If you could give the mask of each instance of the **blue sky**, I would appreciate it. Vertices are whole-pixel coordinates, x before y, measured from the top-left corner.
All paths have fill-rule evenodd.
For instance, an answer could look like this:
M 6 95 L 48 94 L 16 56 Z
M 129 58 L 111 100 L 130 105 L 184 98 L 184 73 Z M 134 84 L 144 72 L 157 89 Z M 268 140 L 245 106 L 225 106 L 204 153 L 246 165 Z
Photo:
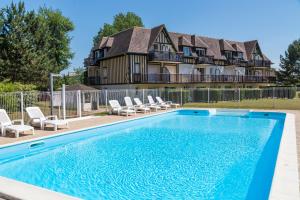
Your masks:
M 31 0 L 25 0 L 26 9 L 37 9 L 41 6 L 45 6 L 61 10 L 64 15 L 70 18 L 75 25 L 75 29 L 71 34 L 72 38 L 71 49 L 76 54 L 71 63 L 70 70 L 74 67 L 78 67 L 83 65 L 83 59 L 87 56 L 92 45 L 92 39 L 99 29 L 104 23 L 111 23 L 114 15 L 120 12 L 132 11 L 141 16 L 146 27 L 152 27 L 164 23 L 169 31 L 182 32 L 213 37 L 244 41 L 247 40 L 259 39 L 262 49 L 266 54 L 274 63 L 274 67 L 278 66 L 279 62 L 279 57 L 293 40 L 300 38 L 300 0 L 194 0 L 150 0 L 146 1 L 130 0 Z M 0 7 L 8 5 L 12 0 L 0 0 Z

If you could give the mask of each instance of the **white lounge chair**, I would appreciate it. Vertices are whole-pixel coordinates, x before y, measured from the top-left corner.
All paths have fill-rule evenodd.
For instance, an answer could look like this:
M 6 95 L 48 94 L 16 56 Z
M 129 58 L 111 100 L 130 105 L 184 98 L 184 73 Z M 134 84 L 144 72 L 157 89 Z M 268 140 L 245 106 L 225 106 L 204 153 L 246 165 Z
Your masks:
M 28 115 L 30 119 L 29 123 L 33 126 L 39 127 L 43 130 L 47 125 L 49 125 L 53 126 L 55 132 L 59 127 L 60 126 L 66 126 L 64 127 L 68 128 L 68 122 L 65 120 L 58 120 L 58 119 L 56 115 L 46 116 L 45 117 L 39 107 L 27 107 L 26 110 Z
M 130 97 L 124 97 L 125 103 L 127 108 L 134 109 L 134 110 L 144 112 L 144 113 L 149 112 L 149 113 L 151 112 L 150 108 L 143 106 L 133 105 L 133 103 Z
M 7 114 L 7 113 L 4 109 L 0 109 L 0 123 L 1 135 L 4 136 L 5 136 L 7 131 L 13 132 L 15 133 L 15 137 L 19 137 L 19 133 L 27 131 L 32 131 L 32 134 L 34 134 L 34 129 L 32 126 L 24 125 L 23 120 L 13 120 L 12 122 Z M 16 124 L 14 123 L 18 122 L 21 124 Z
M 155 103 L 155 101 L 154 101 L 152 96 L 148 96 L 148 100 L 150 105 L 154 105 L 158 106 L 162 109 L 166 110 L 171 107 L 169 106 L 171 105 L 162 104 L 164 105 L 158 104 L 160 103 Z
M 155 111 L 159 110 L 162 108 L 160 106 L 147 104 L 146 105 L 142 103 L 140 99 L 138 98 L 134 98 L 134 100 L 136 104 L 136 106 L 141 107 L 146 107 L 151 109 Z
M 176 108 L 180 106 L 180 104 L 174 103 L 171 102 L 173 101 L 164 101 L 160 98 L 162 97 L 157 96 L 156 99 L 160 105 L 166 104 L 164 105 L 170 105 L 171 107 L 175 107 Z
M 134 114 L 135 116 L 136 112 L 134 109 L 126 107 L 122 107 L 117 100 L 109 100 L 110 108 L 111 106 L 111 111 L 113 114 L 116 113 L 119 115 L 126 114 L 126 116 L 131 115 L 129 114 Z

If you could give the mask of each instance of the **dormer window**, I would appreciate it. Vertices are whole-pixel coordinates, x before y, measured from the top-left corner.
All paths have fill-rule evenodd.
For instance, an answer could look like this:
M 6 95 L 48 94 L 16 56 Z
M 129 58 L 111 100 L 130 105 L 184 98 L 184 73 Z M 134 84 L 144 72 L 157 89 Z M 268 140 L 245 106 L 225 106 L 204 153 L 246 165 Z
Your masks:
M 232 56 L 232 51 L 224 51 L 224 54 L 227 59 L 232 59 L 233 55 Z
M 184 46 L 183 49 L 184 56 L 191 56 L 191 48 L 189 47 Z
M 243 52 L 237 52 L 237 58 L 239 59 L 243 59 Z
M 94 55 L 95 59 L 99 59 L 104 57 L 104 52 L 101 48 L 101 50 L 96 50 L 94 53 Z
M 204 56 L 206 56 L 206 49 L 202 48 L 196 48 L 196 53 L 199 57 Z

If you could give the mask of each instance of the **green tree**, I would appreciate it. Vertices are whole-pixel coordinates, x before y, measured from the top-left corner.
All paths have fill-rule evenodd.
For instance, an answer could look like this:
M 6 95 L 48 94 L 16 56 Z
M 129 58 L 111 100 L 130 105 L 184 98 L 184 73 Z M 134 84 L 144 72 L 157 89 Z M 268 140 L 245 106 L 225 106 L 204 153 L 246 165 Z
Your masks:
M 286 85 L 294 85 L 298 83 L 300 83 L 300 39 L 297 39 L 299 40 L 295 40 L 292 44 L 290 44 L 284 56 L 280 55 L 280 69 L 278 72 L 278 77 L 279 81 Z
M 114 20 L 112 24 L 109 24 L 105 23 L 100 29 L 96 36 L 95 36 L 93 41 L 94 43 L 94 45 L 96 45 L 102 37 L 109 36 L 118 32 L 131 28 L 135 26 L 143 27 L 144 26 L 142 20 L 139 16 L 132 12 L 127 12 L 126 14 L 122 13 L 120 13 L 114 16 Z
M 23 1 L 17 4 L 11 3 L 11 5 L 0 10 L 0 81 L 7 79 L 13 82 L 36 83 L 44 87 L 47 86 L 49 73 L 58 73 L 67 68 L 73 55 L 69 47 L 71 39 L 68 33 L 74 29 L 72 22 L 67 18 L 62 15 L 60 11 L 48 9 L 49 8 L 40 8 L 38 12 L 32 11 L 26 11 Z

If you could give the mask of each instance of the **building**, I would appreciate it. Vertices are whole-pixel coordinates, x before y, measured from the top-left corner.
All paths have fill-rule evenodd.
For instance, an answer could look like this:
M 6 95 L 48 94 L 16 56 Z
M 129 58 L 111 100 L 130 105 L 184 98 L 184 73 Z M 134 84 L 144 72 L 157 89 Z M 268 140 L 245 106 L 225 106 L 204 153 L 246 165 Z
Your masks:
M 87 84 L 102 88 L 146 88 L 169 87 L 257 87 L 271 85 L 275 80 L 275 71 L 271 67 L 271 62 L 262 51 L 257 40 L 242 42 L 211 38 L 194 35 L 170 32 L 169 33 L 164 24 L 150 29 L 136 27 L 123 31 L 108 37 L 103 37 L 97 46 L 92 49 L 89 57 L 85 59 L 85 65 L 87 68 Z

